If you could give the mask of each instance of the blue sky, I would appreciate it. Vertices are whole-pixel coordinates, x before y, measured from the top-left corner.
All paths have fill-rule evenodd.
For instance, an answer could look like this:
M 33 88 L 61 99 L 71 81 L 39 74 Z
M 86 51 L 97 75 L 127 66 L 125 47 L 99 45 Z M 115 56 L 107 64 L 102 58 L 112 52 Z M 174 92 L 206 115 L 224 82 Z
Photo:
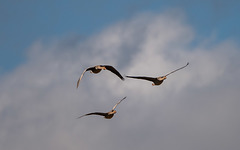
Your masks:
M 32 1 L 28 0 L 14 1 L 1 0 L 0 3 L 0 40 L 0 48 L 1 52 L 0 59 L 0 74 L 10 71 L 26 61 L 26 52 L 33 42 L 40 39 L 44 41 L 72 36 L 81 38 L 85 38 L 91 35 L 96 34 L 106 27 L 123 20 L 145 12 L 159 13 L 173 9 L 178 9 L 184 12 L 186 16 L 186 20 L 196 31 L 198 36 L 196 40 L 213 35 L 214 33 L 216 42 L 229 38 L 239 41 L 240 39 L 240 21 L 239 17 L 240 11 L 240 2 L 236 0 L 196 0 L 192 1 L 188 0 L 172 0 L 170 1 L 166 0 L 162 1 L 152 0 L 126 0 L 120 1 L 104 0 L 100 1 L 70 0 L 69 1 L 63 0 L 59 1 L 53 0 Z

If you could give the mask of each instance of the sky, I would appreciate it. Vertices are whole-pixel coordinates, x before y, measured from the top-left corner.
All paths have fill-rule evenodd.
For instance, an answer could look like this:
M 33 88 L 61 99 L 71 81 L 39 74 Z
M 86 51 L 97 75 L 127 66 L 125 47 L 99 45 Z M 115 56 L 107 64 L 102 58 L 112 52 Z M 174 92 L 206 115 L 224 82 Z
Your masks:
M 28 0 L 16 1 L 2 1 L 0 3 L 0 47 L 1 51 L 0 60 L 0 147 L 5 150 L 20 149 L 30 150 L 55 149 L 63 150 L 67 149 L 71 150 L 80 149 L 89 150 L 93 149 L 106 150 L 134 149 L 143 150 L 147 149 L 180 150 L 192 149 L 196 150 L 209 149 L 214 150 L 239 149 L 240 132 L 239 101 L 240 96 L 239 92 L 240 84 L 238 78 L 240 74 L 239 65 L 240 48 L 239 41 L 239 32 L 240 20 L 238 16 L 240 6 L 238 1 L 230 0 L 191 1 L 187 0 L 179 1 L 134 0 L 130 1 L 64 1 L 37 1 L 33 2 Z M 76 83 L 83 70 L 88 67 L 100 64 L 111 64 L 123 75 L 161 76 L 188 63 L 191 63 L 187 67 L 171 75 L 159 86 L 154 86 L 148 81 L 129 79 L 122 81 L 111 72 L 103 71 L 96 75 L 86 72 L 77 90 Z M 75 119 L 86 113 L 97 111 L 108 112 L 121 98 L 128 96 L 117 108 L 117 113 L 110 121 L 98 116 L 90 116 L 79 119 Z
M 117 22 L 129 19 L 140 14 L 148 12 L 158 14 L 162 13 L 166 11 L 177 10 L 181 11 L 185 14 L 186 20 L 197 32 L 196 42 L 202 41 L 205 37 L 213 36 L 217 42 L 229 38 L 235 39 L 236 41 L 240 41 L 240 32 L 239 28 L 240 24 L 240 20 L 238 16 L 239 12 L 240 2 L 236 0 L 180 0 L 165 0 L 161 1 L 155 0 L 127 0 L 117 1 L 113 0 L 91 1 L 91 2 L 84 0 L 63 0 L 59 1 L 53 0 L 32 1 L 28 0 L 22 0 L 18 1 L 12 0 L 0 0 L 0 48 L 1 52 L 0 59 L 0 75 L 10 72 L 15 69 L 21 64 L 25 64 L 27 57 L 27 52 L 31 44 L 38 40 L 50 41 L 56 39 L 69 37 L 74 39 L 79 38 L 79 40 L 87 38 L 100 32 L 106 28 Z

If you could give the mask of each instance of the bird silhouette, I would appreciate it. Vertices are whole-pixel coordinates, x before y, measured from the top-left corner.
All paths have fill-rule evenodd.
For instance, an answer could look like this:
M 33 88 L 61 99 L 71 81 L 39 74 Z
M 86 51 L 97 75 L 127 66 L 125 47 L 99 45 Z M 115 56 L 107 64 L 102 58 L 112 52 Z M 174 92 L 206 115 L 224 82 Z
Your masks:
M 79 86 L 79 84 L 83 76 L 86 71 L 90 71 L 90 73 L 92 73 L 96 74 L 100 72 L 102 70 L 106 70 L 110 71 L 116 75 L 122 80 L 124 80 L 124 79 L 120 73 L 112 66 L 108 65 L 95 65 L 97 66 L 86 68 L 88 69 L 85 69 L 79 78 L 77 82 L 77 89 Z
M 185 68 L 188 64 L 189 66 L 189 61 L 186 65 L 171 72 L 163 76 L 157 77 L 153 77 L 139 76 L 127 76 L 125 77 L 136 79 L 140 79 L 147 80 L 153 82 L 152 84 L 153 86 L 162 84 L 162 83 L 167 77 L 169 75 L 179 70 Z
M 105 119 L 111 119 L 114 115 L 116 112 L 115 107 L 116 109 L 117 105 L 121 103 L 126 97 L 124 97 L 124 98 L 120 100 L 117 104 L 115 104 L 111 111 L 107 112 L 108 113 L 99 112 L 95 112 L 86 114 L 79 117 L 77 119 L 81 118 L 85 116 L 93 115 L 97 115 L 104 116 Z

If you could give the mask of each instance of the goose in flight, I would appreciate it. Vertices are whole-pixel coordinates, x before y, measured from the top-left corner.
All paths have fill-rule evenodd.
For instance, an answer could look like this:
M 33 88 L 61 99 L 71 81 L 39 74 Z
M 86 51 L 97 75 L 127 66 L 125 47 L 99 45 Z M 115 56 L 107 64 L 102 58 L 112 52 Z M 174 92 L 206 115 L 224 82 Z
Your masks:
M 150 81 L 154 82 L 152 84 L 153 86 L 162 84 L 162 83 L 167 77 L 169 75 L 177 71 L 186 67 L 189 63 L 189 61 L 186 65 L 173 71 L 169 73 L 164 76 L 156 77 L 152 77 L 138 76 L 127 76 L 125 77 L 136 79 L 141 79 Z
M 108 70 L 115 74 L 116 75 L 122 80 L 124 80 L 124 79 L 120 73 L 112 66 L 108 65 L 97 65 L 93 67 L 90 67 L 84 70 L 84 71 L 81 75 L 77 82 L 77 89 L 78 87 L 80 82 L 83 76 L 86 71 L 90 71 L 90 73 L 92 73 L 96 74 L 100 72 L 102 70 Z
M 85 116 L 92 115 L 97 115 L 104 116 L 105 119 L 111 119 L 114 115 L 116 112 L 115 107 L 116 109 L 117 105 L 121 103 L 126 97 L 125 97 L 119 101 L 112 109 L 112 110 L 106 113 L 100 112 L 95 112 L 86 114 L 79 117 L 76 119 L 81 118 Z

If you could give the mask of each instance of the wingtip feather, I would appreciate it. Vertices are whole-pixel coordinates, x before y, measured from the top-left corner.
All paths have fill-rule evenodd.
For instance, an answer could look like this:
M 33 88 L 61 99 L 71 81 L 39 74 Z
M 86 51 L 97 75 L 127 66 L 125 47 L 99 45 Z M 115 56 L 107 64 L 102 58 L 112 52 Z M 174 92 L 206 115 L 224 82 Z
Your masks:
M 77 87 L 76 88 L 80 87 L 79 86 L 80 80 L 80 77 L 77 82 Z

